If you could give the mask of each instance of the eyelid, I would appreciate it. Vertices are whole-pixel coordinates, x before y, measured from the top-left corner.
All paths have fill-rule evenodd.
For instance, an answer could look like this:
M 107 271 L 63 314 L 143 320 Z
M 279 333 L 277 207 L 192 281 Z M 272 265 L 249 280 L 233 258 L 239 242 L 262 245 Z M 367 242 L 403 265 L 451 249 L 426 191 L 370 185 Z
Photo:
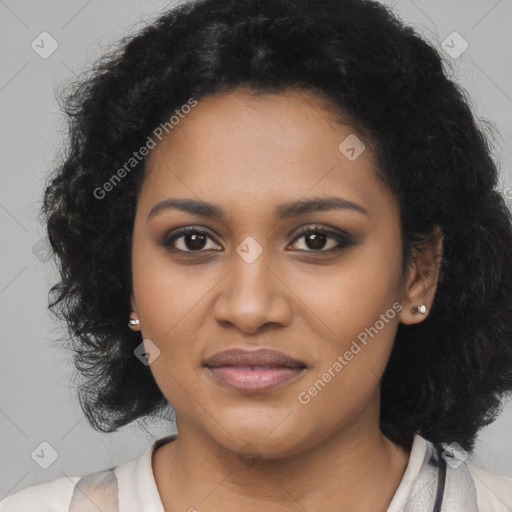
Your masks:
M 311 232 L 321 232 L 326 234 L 330 236 L 337 236 L 341 238 L 354 240 L 354 236 L 353 236 L 346 231 L 342 229 L 323 225 L 314 223 L 312 224 L 306 224 L 301 226 L 296 230 L 295 237 L 292 241 L 294 241 L 302 236 Z

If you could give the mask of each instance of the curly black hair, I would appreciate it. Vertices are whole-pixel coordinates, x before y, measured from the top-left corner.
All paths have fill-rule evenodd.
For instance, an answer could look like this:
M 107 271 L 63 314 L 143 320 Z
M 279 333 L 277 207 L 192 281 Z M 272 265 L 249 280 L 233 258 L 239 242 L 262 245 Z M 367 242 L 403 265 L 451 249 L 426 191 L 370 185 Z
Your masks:
M 137 419 L 154 417 L 169 407 L 149 369 L 132 354 L 141 341 L 141 333 L 129 330 L 131 279 L 131 241 L 137 198 L 144 175 L 143 157 L 126 170 L 126 163 L 146 142 L 154 130 L 191 99 L 244 87 L 261 94 L 289 90 L 310 90 L 328 99 L 333 111 L 343 113 L 375 150 L 382 178 L 396 196 L 400 208 L 404 263 L 440 229 L 443 235 L 443 254 L 435 299 L 428 319 L 416 325 L 399 325 L 393 350 L 381 382 L 381 430 L 400 445 L 415 431 L 434 443 L 455 442 L 472 451 L 478 430 L 495 419 L 500 410 L 501 397 L 512 388 L 512 216 L 499 190 L 497 167 L 487 135 L 474 118 L 466 91 L 447 77 L 440 54 L 385 6 L 370 0 L 202 0 L 179 4 L 122 41 L 64 94 L 62 107 L 69 121 L 69 150 L 47 183 L 42 210 L 61 279 L 49 292 L 50 310 L 68 325 L 70 346 L 80 376 L 79 401 L 92 427 L 108 433 Z M 113 181 L 113 177 L 125 165 L 121 180 Z

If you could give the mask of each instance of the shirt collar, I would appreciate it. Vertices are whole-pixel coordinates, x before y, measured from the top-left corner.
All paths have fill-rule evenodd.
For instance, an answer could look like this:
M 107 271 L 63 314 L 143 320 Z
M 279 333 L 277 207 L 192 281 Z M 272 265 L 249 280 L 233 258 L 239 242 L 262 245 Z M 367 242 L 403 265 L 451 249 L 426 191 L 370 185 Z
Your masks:
M 414 434 L 408 463 L 401 481 L 386 512 L 415 512 L 419 510 L 430 512 L 435 503 L 438 483 L 438 474 L 440 465 L 445 463 L 433 444 L 418 434 Z M 475 486 L 466 464 L 463 463 L 456 467 L 446 466 L 446 476 L 442 510 L 448 510 L 452 512 L 478 512 Z M 178 434 L 172 434 L 153 441 L 152 445 L 137 459 L 135 471 L 137 491 L 141 503 L 147 512 L 165 512 L 156 484 L 152 467 L 152 457 L 155 450 L 161 446 L 176 439 Z

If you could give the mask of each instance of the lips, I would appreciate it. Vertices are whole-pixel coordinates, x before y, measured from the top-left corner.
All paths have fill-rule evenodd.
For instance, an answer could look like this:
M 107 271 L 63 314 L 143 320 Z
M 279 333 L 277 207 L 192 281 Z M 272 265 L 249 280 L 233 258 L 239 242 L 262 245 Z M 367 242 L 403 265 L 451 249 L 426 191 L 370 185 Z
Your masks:
M 299 378 L 307 368 L 306 364 L 283 353 L 270 349 L 261 349 L 249 351 L 241 349 L 230 349 L 213 355 L 204 361 L 203 366 L 207 369 L 209 374 L 215 381 L 223 386 L 245 393 L 258 393 L 276 388 Z
M 231 366 L 258 367 L 274 367 L 297 368 L 306 367 L 305 363 L 297 360 L 281 352 L 270 349 L 261 349 L 248 351 L 241 349 L 229 349 L 215 354 L 204 361 L 204 366 L 214 368 Z

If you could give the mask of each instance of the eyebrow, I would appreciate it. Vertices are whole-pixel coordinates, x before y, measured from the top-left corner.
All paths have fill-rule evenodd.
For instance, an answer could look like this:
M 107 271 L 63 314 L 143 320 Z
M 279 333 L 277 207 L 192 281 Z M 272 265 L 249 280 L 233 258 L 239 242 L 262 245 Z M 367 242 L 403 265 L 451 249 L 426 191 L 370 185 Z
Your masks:
M 288 218 L 308 213 L 321 211 L 336 210 L 352 210 L 368 216 L 368 211 L 361 206 L 351 201 L 338 197 L 316 197 L 304 200 L 292 201 L 280 204 L 275 210 L 275 215 L 280 219 Z M 159 213 L 169 209 L 177 209 L 189 213 L 207 217 L 218 218 L 225 218 L 225 211 L 219 206 L 202 200 L 188 199 L 168 198 L 154 205 L 148 213 L 147 220 Z

